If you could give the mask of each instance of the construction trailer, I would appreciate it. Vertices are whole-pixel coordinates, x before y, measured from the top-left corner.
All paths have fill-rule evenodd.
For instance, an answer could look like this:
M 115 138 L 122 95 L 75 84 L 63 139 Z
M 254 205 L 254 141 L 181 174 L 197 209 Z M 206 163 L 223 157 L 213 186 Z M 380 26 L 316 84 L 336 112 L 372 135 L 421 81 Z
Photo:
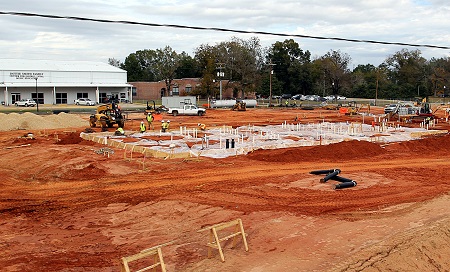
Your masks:
M 185 105 L 197 105 L 197 98 L 194 96 L 173 96 L 169 97 L 162 97 L 162 106 L 163 106 L 167 108 L 181 108 Z
M 257 107 L 257 100 L 255 99 L 230 99 L 226 100 L 212 100 L 210 103 L 211 108 L 234 108 L 237 103 L 245 103 L 247 108 L 250 107 Z

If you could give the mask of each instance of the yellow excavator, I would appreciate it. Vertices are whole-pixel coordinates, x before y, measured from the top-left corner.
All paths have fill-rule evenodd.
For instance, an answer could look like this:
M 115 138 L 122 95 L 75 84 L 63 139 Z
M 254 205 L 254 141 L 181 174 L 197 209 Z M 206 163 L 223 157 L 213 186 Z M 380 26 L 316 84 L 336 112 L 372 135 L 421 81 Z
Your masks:
M 246 111 L 246 103 L 242 101 L 237 101 L 235 105 L 233 105 L 232 110 L 235 111 Z
M 125 119 L 126 119 L 118 105 L 114 103 L 110 103 L 108 104 L 98 105 L 96 113 L 90 116 L 90 127 L 102 126 L 102 131 L 106 131 L 108 127 L 111 128 L 117 123 L 118 127 L 124 128 Z

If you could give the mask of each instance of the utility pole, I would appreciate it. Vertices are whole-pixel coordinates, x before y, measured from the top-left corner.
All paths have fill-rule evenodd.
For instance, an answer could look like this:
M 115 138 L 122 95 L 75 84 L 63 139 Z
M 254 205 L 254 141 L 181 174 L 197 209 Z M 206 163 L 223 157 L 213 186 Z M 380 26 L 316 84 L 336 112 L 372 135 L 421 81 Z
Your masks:
M 222 69 L 225 67 L 221 66 L 225 64 L 223 63 L 216 63 L 219 65 L 218 70 L 219 68 L 219 72 L 217 72 L 217 76 L 219 77 L 219 99 L 222 100 L 222 79 L 224 76 L 224 72 L 222 72 Z
M 272 93 L 272 78 L 273 70 L 273 66 L 277 64 L 273 64 L 271 58 L 270 61 L 268 65 L 270 66 L 270 70 L 269 68 L 270 74 L 269 91 L 269 107 L 271 107 L 272 103 L 271 105 Z

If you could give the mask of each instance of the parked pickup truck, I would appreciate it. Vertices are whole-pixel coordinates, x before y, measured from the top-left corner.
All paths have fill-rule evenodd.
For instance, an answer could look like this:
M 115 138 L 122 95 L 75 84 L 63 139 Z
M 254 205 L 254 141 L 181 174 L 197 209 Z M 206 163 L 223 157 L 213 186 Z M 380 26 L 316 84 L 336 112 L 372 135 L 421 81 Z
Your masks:
M 183 107 L 179 108 L 169 108 L 167 112 L 168 114 L 172 114 L 173 116 L 182 115 L 197 115 L 201 116 L 205 114 L 206 114 L 206 109 L 202 108 L 198 108 L 197 106 L 193 105 L 184 105 Z

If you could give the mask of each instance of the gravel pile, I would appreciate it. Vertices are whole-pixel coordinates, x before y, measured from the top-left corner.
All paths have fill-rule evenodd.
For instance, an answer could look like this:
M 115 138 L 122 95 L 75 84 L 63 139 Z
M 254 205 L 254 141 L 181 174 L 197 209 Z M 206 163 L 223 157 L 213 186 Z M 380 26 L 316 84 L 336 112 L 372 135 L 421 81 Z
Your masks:
M 0 113 L 0 131 L 23 130 L 55 129 L 62 128 L 69 128 L 84 127 L 89 126 L 89 122 L 76 115 L 64 113 L 60 113 L 56 115 L 37 115 L 33 113 L 27 112 L 22 114 L 16 113 L 11 113 L 7 114 L 3 113 Z

